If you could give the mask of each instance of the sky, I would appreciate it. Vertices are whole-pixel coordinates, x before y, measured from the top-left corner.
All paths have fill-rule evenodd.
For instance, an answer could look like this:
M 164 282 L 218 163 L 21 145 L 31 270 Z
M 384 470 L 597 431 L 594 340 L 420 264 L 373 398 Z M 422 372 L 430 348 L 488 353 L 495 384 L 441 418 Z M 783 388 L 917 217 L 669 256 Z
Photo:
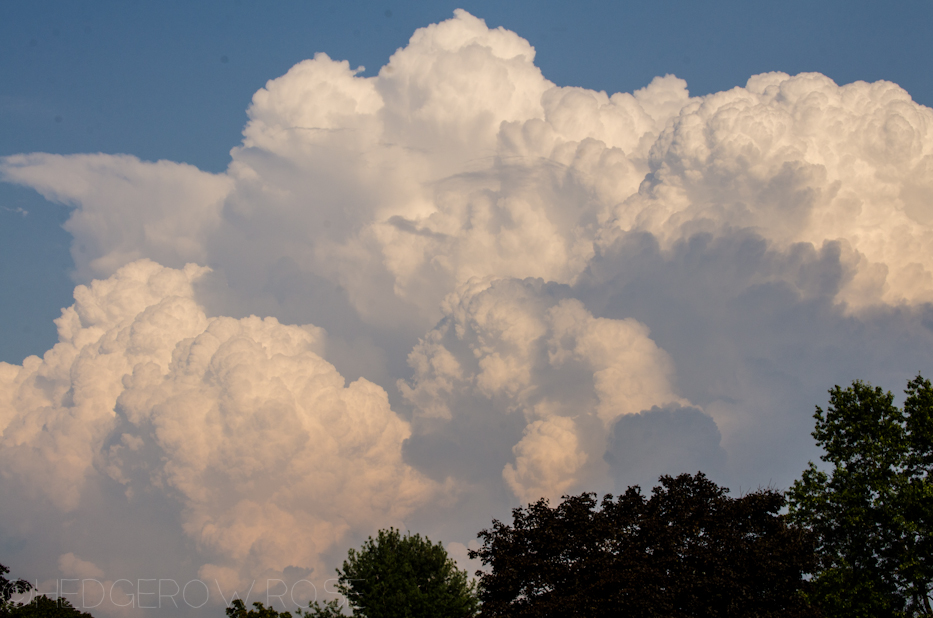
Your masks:
M 440 539 L 463 565 L 479 531 L 521 504 L 583 491 L 619 493 L 633 483 L 649 489 L 661 474 L 703 471 L 738 494 L 760 487 L 787 488 L 818 452 L 811 436 L 813 411 L 833 385 L 864 379 L 897 393 L 933 360 L 933 55 L 926 39 L 933 16 L 930 2 L 634 3 L 102 2 L 9 3 L 0 6 L 0 420 L 0 560 L 47 591 L 67 584 L 72 602 L 108 616 L 216 614 L 234 590 L 282 603 L 332 596 L 334 567 L 377 529 L 393 526 Z

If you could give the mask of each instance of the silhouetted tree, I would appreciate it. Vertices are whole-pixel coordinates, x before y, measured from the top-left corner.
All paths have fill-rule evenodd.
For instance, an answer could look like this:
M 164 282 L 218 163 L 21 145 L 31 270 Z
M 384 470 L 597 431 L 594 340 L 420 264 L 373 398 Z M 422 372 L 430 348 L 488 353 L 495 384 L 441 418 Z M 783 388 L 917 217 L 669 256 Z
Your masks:
M 292 618 L 292 614 L 287 611 L 279 612 L 272 607 L 266 607 L 260 602 L 254 602 L 252 610 L 247 610 L 244 603 L 241 599 L 234 599 L 225 611 L 228 618 Z M 339 601 L 335 600 L 321 604 L 315 600 L 306 609 L 298 608 L 295 613 L 301 618 L 337 618 L 342 616 Z
M 634 486 L 617 499 L 607 494 L 598 506 L 594 493 L 566 497 L 554 508 L 545 500 L 514 510 L 512 526 L 494 520 L 492 527 L 479 533 L 484 545 L 469 556 L 478 559 L 491 570 L 478 572 L 483 617 L 545 617 L 621 615 L 635 617 L 770 617 L 817 616 L 803 598 L 804 574 L 814 567 L 813 543 L 806 532 L 790 525 L 780 511 L 784 504 L 783 495 L 768 488 L 734 499 L 701 473 L 662 478 L 648 499 Z
M 27 603 L 17 603 L 12 600 L 13 594 L 25 594 L 34 588 L 27 580 L 10 581 L 4 576 L 9 572 L 9 568 L 0 563 L 0 616 L 7 618 L 93 618 L 90 613 L 82 612 L 75 608 L 65 599 L 51 599 L 44 595 L 36 596 Z
M 14 594 L 23 594 L 32 589 L 32 585 L 28 581 L 21 579 L 12 581 L 8 580 L 6 576 L 11 570 L 0 563 L 0 611 L 5 612 L 11 605 L 11 599 Z
M 53 599 L 43 595 L 33 598 L 29 603 L 13 605 L 7 614 L 10 618 L 94 618 L 91 614 L 78 610 L 66 599 Z

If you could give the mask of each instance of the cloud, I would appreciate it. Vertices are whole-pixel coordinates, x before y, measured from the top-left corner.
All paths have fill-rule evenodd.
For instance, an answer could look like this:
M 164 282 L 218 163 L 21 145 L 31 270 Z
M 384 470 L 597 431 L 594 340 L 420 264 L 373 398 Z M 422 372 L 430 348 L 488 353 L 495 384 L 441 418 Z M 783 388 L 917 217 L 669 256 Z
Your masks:
M 3 409 L 0 463 L 6 495 L 53 508 L 63 518 L 109 517 L 89 503 L 89 484 L 119 484 L 127 504 L 142 509 L 153 494 L 180 507 L 180 527 L 197 548 L 199 578 L 232 587 L 247 585 L 251 577 L 281 577 L 287 566 L 299 565 L 325 572 L 320 558 L 350 535 L 368 532 L 381 523 L 398 522 L 437 492 L 435 486 L 402 461 L 402 442 L 411 434 L 407 424 L 391 411 L 384 389 L 362 378 L 349 385 L 322 356 L 327 334 L 313 326 L 284 326 L 273 318 L 207 318 L 194 299 L 193 282 L 206 271 L 192 265 L 177 271 L 144 259 L 121 268 L 111 278 L 76 288 L 75 302 L 58 321 L 60 342 L 42 358 L 29 357 L 21 367 L 0 364 Z M 68 552 L 58 561 L 63 572 L 102 574 L 99 567 Z M 113 564 L 114 556 L 98 556 L 96 562 Z
M 206 262 L 205 243 L 209 233 L 219 225 L 221 208 L 232 184 L 228 177 L 203 172 L 192 166 L 168 161 L 149 163 L 127 155 L 84 154 L 67 156 L 36 153 L 4 157 L 0 174 L 3 180 L 33 187 L 48 199 L 76 207 L 63 227 L 76 238 L 71 249 L 78 277 L 85 282 L 92 277 L 107 277 L 123 265 L 144 257 L 172 266 L 183 267 L 187 262 Z
M 675 369 L 677 393 L 716 420 L 728 458 L 726 473 L 720 481 L 736 488 L 772 484 L 785 486 L 798 476 L 807 458 L 817 459 L 812 437 L 814 405 L 825 405 L 827 388 L 862 378 L 895 390 L 919 371 L 928 373 L 933 335 L 930 304 L 877 305 L 854 314 L 837 298 L 856 268 L 843 241 L 828 241 L 818 248 L 806 242 L 783 248 L 752 230 L 729 230 L 718 233 L 697 232 L 665 249 L 654 235 L 632 232 L 598 253 L 572 291 L 597 315 L 612 318 L 633 318 L 651 327 L 651 338 L 668 354 Z
M 354 312 L 367 324 L 396 331 L 403 324 L 415 337 L 436 322 L 440 300 L 473 276 L 537 276 L 566 283 L 582 270 L 591 254 L 597 219 L 606 216 L 607 204 L 593 199 L 590 185 L 579 176 L 612 175 L 601 189 L 605 199 L 618 200 L 636 190 L 646 170 L 642 159 L 665 123 L 688 99 L 683 80 L 660 78 L 642 92 L 612 95 L 552 85 L 533 63 L 534 49 L 523 39 L 503 29 L 488 29 L 482 21 L 460 10 L 454 19 L 419 30 L 374 78 L 361 77 L 347 64 L 319 54 L 271 81 L 253 97 L 242 145 L 234 148 L 227 174 L 213 175 L 168 162 L 144 163 L 127 156 L 90 155 L 67 157 L 40 154 L 5 158 L 0 166 L 3 179 L 35 187 L 48 197 L 78 206 L 66 227 L 75 235 L 74 255 L 80 277 L 107 276 L 122 264 L 144 256 L 177 268 L 190 260 L 208 264 L 244 298 L 232 313 L 282 314 L 291 300 L 271 291 L 285 264 L 295 268 L 291 277 L 329 283 L 332 293 L 314 303 L 334 306 L 332 313 Z M 239 301 L 226 299 L 228 311 Z M 529 263 L 530 251 L 540 258 Z M 639 161 L 628 160 L 626 149 Z
M 838 293 L 838 299 L 856 307 L 879 302 L 930 302 L 933 281 L 930 268 L 930 188 L 928 171 L 933 155 L 933 110 L 913 103 L 906 92 L 894 84 L 858 82 L 840 87 L 823 75 L 770 73 L 753 77 L 744 88 L 713 94 L 684 108 L 651 148 L 650 172 L 640 190 L 615 208 L 615 231 L 642 230 L 654 233 L 667 245 L 692 232 L 721 230 L 725 227 L 753 229 L 782 248 L 802 241 L 819 247 L 824 241 L 843 241 L 853 251 L 849 258 L 856 264 L 852 279 Z
M 75 304 L 64 310 L 57 322 L 60 342 L 41 359 L 32 355 L 20 366 L 2 363 L 2 446 L 3 476 L 22 485 L 27 495 L 46 498 L 62 511 L 74 510 L 80 502 L 86 476 L 91 472 L 96 452 L 114 425 L 116 399 L 124 389 L 121 378 L 142 361 L 168 367 L 175 342 L 197 333 L 207 322 L 191 298 L 191 282 L 205 270 L 192 265 L 183 270 L 170 270 L 147 260 L 121 270 L 110 279 L 75 288 Z
M 663 474 L 674 476 L 684 473 L 694 474 L 698 471 L 702 471 L 715 480 L 724 473 L 726 453 L 721 446 L 721 435 L 714 420 L 697 407 L 683 407 L 675 405 L 662 407 L 655 406 L 639 413 L 620 417 L 612 426 L 608 447 L 604 457 L 609 464 L 616 488 L 620 492 L 633 485 L 638 485 L 646 489 L 654 486 L 659 476 Z
M 409 451 L 415 462 L 442 443 L 453 443 L 443 468 L 446 473 L 473 481 L 483 480 L 497 466 L 510 489 L 523 503 L 545 495 L 554 497 L 599 481 L 606 474 L 599 456 L 606 448 L 606 430 L 615 418 L 652 406 L 682 401 L 671 390 L 673 368 L 666 354 L 650 339 L 648 329 L 637 321 L 596 318 L 576 299 L 568 298 L 569 288 L 545 284 L 540 279 L 471 281 L 445 300 L 445 318 L 417 344 L 407 359 L 415 373 L 410 382 L 399 381 L 401 395 L 413 406 L 417 432 L 409 442 Z M 511 429 L 497 432 L 499 440 L 490 434 L 503 422 Z M 484 452 L 481 462 L 474 459 L 477 452 Z
M 255 93 L 227 171 L 214 175 L 174 162 L 143 162 L 126 155 L 18 155 L 0 160 L 0 176 L 74 207 L 68 224 L 79 283 L 75 304 L 59 319 L 60 343 L 43 357 L 0 367 L 0 479 L 22 501 L 0 505 L 8 544 L 34 548 L 35 569 L 88 563 L 111 575 L 103 521 L 123 540 L 145 528 L 154 564 L 186 564 L 231 585 L 265 573 L 329 572 L 340 552 L 380 526 L 410 524 L 463 550 L 480 529 L 518 503 L 585 490 L 606 491 L 698 466 L 734 488 L 789 483 L 816 453 L 811 439 L 813 405 L 824 403 L 826 389 L 860 377 L 893 389 L 933 361 L 933 113 L 889 82 L 836 84 L 823 75 L 767 73 L 725 92 L 691 98 L 685 82 L 669 74 L 632 93 L 610 94 L 550 83 L 534 64 L 535 48 L 517 35 L 458 10 L 452 19 L 420 29 L 372 78 L 324 53 L 302 62 Z M 65 517 L 96 530 L 97 545 L 66 536 L 38 540 L 37 525 L 59 526 Z

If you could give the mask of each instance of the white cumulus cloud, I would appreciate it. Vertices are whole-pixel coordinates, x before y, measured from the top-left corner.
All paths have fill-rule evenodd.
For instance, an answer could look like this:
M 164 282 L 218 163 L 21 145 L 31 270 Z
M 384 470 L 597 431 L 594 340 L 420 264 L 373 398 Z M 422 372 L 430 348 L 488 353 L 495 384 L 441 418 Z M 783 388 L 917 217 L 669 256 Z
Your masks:
M 76 288 L 75 302 L 58 321 L 60 342 L 42 358 L 29 357 L 22 366 L 0 364 L 3 411 L 0 427 L 0 455 L 6 495 L 52 504 L 65 518 L 108 517 L 87 504 L 89 480 L 119 483 L 129 505 L 142 495 L 157 493 L 166 501 L 180 503 L 181 529 L 195 544 L 202 559 L 199 577 L 235 588 L 260 575 L 279 575 L 290 565 L 325 570 L 320 558 L 350 535 L 368 532 L 381 524 L 396 523 L 433 495 L 437 487 L 401 460 L 401 443 L 411 434 L 408 425 L 391 410 L 384 389 L 362 378 L 349 384 L 323 357 L 326 334 L 314 326 L 285 326 L 273 318 L 207 318 L 194 299 L 192 282 L 206 271 L 192 265 L 177 271 L 144 259 L 120 268 L 111 278 Z M 99 573 L 99 568 L 69 552 L 62 556 L 64 570 Z
M 607 473 L 602 460 L 609 426 L 617 417 L 682 400 L 672 392 L 673 367 L 667 354 L 651 340 L 647 327 L 632 319 L 618 320 L 594 317 L 578 300 L 567 297 L 569 289 L 545 285 L 540 279 L 471 280 L 445 301 L 446 317 L 415 346 L 408 360 L 415 373 L 410 383 L 400 380 L 399 389 L 415 410 L 415 420 L 424 431 L 411 440 L 412 450 L 440 440 L 458 444 L 450 453 L 463 452 L 467 458 L 499 441 L 498 452 L 487 453 L 485 465 L 493 465 L 496 457 L 507 485 L 523 503 L 545 495 L 553 498 L 596 482 L 602 484 Z M 522 429 L 520 437 L 506 433 L 496 441 L 489 434 L 502 420 Z M 469 464 L 465 461 L 460 477 L 469 478 Z
M 891 82 L 836 84 L 820 74 L 763 73 L 728 91 L 692 98 L 683 79 L 661 75 L 634 93 L 605 93 L 550 82 L 535 65 L 535 49 L 518 35 L 459 10 L 451 19 L 420 29 L 373 76 L 320 52 L 256 92 L 227 170 L 215 175 L 172 161 L 144 162 L 128 155 L 23 154 L 0 159 L 0 179 L 28 186 L 74 209 L 68 222 L 78 282 L 75 304 L 59 319 L 60 342 L 43 356 L 0 367 L 0 483 L 19 500 L 0 504 L 1 532 L 41 569 L 112 574 L 107 537 L 157 539 L 123 564 L 193 565 L 188 571 L 235 586 L 266 573 L 327 576 L 344 549 L 381 526 L 409 523 L 463 550 L 480 529 L 518 503 L 585 490 L 623 490 L 626 484 L 699 466 L 732 488 L 789 483 L 814 453 L 811 413 L 831 386 L 860 378 L 894 389 L 933 362 L 933 113 Z M 59 538 L 37 533 L 39 521 L 65 530 Z M 73 536 L 74 521 L 97 532 Z

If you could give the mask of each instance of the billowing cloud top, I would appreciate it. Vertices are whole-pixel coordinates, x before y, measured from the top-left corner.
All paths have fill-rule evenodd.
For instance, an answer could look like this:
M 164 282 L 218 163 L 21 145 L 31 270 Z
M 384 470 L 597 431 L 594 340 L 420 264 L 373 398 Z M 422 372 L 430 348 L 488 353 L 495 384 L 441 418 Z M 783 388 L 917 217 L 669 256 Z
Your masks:
M 734 485 L 787 484 L 810 456 L 810 411 L 832 384 L 862 377 L 895 386 L 930 363 L 933 286 L 933 113 L 891 82 L 838 84 L 819 74 L 764 73 L 729 91 L 691 98 L 685 82 L 669 74 L 630 94 L 597 92 L 549 83 L 534 64 L 534 49 L 521 37 L 458 10 L 450 20 L 418 30 L 373 78 L 323 54 L 300 63 L 254 95 L 241 142 L 222 175 L 167 161 L 144 162 L 127 155 L 20 154 L 0 160 L 0 176 L 74 207 L 67 224 L 80 287 L 59 322 L 60 343 L 43 356 L 0 367 L 0 482 L 20 503 L 3 505 L 3 536 L 29 548 L 37 509 L 49 523 L 132 520 L 154 538 L 184 538 L 159 548 L 164 564 L 190 564 L 192 573 L 230 587 L 262 577 L 327 579 L 342 550 L 383 526 L 412 524 L 463 547 L 481 527 L 516 503 L 585 490 L 614 490 L 696 466 Z M 29 564 L 39 569 L 106 574 L 145 563 L 132 549 L 118 560 L 91 530 L 80 543 L 68 535 L 44 542 Z
M 401 460 L 401 444 L 410 434 L 408 424 L 391 411 L 384 389 L 362 378 L 349 385 L 321 355 L 326 337 L 320 328 L 281 325 L 275 318 L 208 318 L 194 300 L 192 282 L 206 270 L 192 265 L 177 271 L 143 259 L 120 268 L 111 278 L 76 288 L 76 302 L 58 321 L 60 342 L 41 359 L 31 356 L 22 367 L 0 364 L 2 407 L 0 453 L 5 490 L 27 496 L 35 505 L 46 504 L 66 514 L 90 508 L 88 484 L 119 484 L 131 504 L 139 493 L 158 493 L 181 504 L 181 528 L 213 562 L 200 566 L 199 577 L 237 587 L 244 576 L 283 572 L 288 566 L 320 567 L 319 558 L 353 529 L 399 520 L 436 491 L 433 485 Z

